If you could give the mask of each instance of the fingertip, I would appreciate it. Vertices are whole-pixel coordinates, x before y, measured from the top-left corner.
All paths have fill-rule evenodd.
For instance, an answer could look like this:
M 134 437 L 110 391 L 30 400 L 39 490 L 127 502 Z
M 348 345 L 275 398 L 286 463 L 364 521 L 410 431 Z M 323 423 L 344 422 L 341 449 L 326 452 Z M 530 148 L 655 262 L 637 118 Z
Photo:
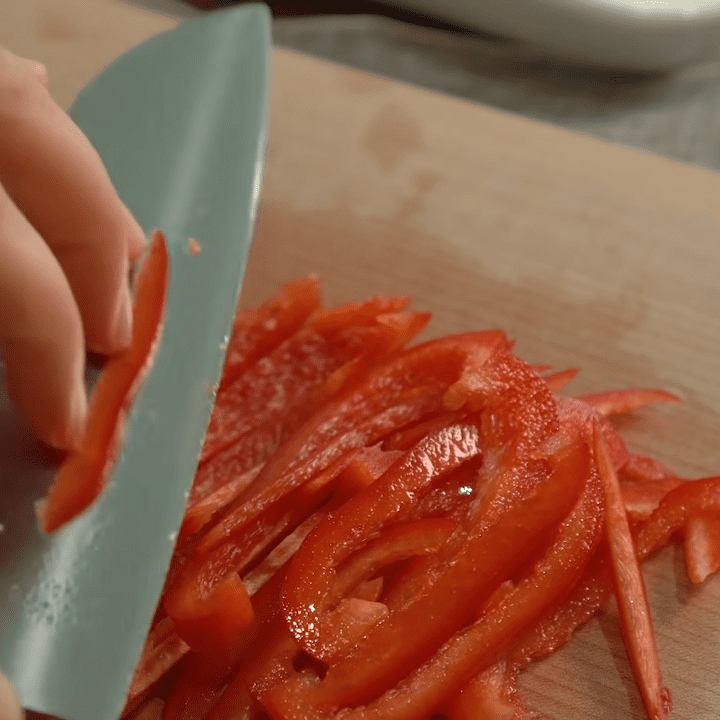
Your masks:
M 18 698 L 10 682 L 6 676 L 0 673 L 0 720 L 22 720 L 23 716 L 23 712 Z
M 123 212 L 125 216 L 125 223 L 127 228 L 128 246 L 128 253 L 131 260 L 134 261 L 138 259 L 142 253 L 145 247 L 146 239 L 144 231 L 127 206 L 123 205 Z
M 107 356 L 116 354 L 126 349 L 131 344 L 133 319 L 132 308 L 132 300 L 128 283 L 123 272 L 115 304 L 105 328 L 102 332 L 96 332 L 91 335 L 85 335 L 89 351 Z M 128 264 L 126 259 L 124 265 Z
M 68 451 L 77 450 L 80 446 L 84 437 L 87 423 L 88 407 L 87 395 L 83 383 L 79 382 L 75 386 L 72 392 L 68 409 L 58 427 L 53 428 L 49 431 L 47 440 L 49 445 L 59 450 Z
M 47 68 L 43 63 L 36 61 L 31 61 L 32 69 L 35 75 L 42 85 L 47 89 L 49 82 L 49 77 L 48 73 Z

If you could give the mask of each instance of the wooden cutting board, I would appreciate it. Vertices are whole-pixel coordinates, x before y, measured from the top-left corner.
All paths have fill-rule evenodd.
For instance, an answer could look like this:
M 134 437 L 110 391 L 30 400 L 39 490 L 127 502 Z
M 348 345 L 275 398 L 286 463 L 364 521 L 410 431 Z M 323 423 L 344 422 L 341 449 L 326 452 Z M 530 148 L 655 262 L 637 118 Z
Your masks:
M 359 298 L 378 291 L 412 294 L 418 307 L 436 312 L 431 334 L 498 326 L 517 339 L 517 353 L 532 361 L 583 369 L 570 388 L 578 392 L 636 385 L 660 386 L 682 395 L 684 405 L 648 409 L 622 420 L 623 431 L 634 449 L 655 454 L 679 471 L 696 477 L 720 472 L 720 176 L 715 174 L 281 50 L 274 51 L 272 117 L 260 215 L 244 289 L 245 302 L 258 303 L 282 281 L 314 270 L 324 277 L 328 302 Z M 118 53 L 175 23 L 174 19 L 114 0 L 0 0 L 0 44 L 48 63 L 54 95 L 67 107 L 81 86 Z M 675 720 L 710 720 L 720 717 L 720 576 L 695 589 L 685 580 L 681 551 L 670 548 L 648 564 L 646 574 L 666 680 L 675 694 Z M 559 653 L 529 670 L 522 682 L 531 706 L 558 720 L 644 718 L 611 610 L 584 630 Z

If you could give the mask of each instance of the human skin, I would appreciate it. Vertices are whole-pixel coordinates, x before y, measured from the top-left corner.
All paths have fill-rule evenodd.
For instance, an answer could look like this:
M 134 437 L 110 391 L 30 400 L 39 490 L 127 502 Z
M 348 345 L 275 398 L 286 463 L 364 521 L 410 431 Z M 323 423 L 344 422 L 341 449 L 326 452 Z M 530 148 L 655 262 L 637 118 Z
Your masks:
M 0 346 L 9 396 L 41 439 L 58 449 L 67 450 L 77 446 L 84 432 L 87 413 L 87 399 L 84 384 L 85 357 L 88 350 L 108 356 L 128 346 L 132 329 L 131 300 L 128 282 L 129 269 L 143 250 L 145 233 L 119 198 L 100 158 L 90 142 L 52 98 L 48 90 L 48 76 L 43 64 L 18 57 L 0 46 Z M 18 720 L 22 712 L 9 681 L 0 673 L 0 720 Z

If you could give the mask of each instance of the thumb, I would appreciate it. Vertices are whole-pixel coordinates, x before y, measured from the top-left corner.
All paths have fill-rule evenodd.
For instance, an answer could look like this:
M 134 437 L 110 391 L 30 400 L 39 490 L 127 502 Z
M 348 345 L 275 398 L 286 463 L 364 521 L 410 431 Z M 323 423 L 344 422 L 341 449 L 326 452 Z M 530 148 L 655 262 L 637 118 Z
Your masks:
M 6 676 L 0 673 L 0 720 L 22 720 L 23 714 L 19 701 L 12 686 Z

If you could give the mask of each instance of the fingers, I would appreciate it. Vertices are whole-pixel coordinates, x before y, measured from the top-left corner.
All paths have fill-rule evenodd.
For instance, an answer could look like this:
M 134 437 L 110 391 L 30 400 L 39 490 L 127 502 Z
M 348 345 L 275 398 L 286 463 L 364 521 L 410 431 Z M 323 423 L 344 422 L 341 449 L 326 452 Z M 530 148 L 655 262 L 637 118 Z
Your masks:
M 21 411 L 45 441 L 61 450 L 77 446 L 84 430 L 87 407 L 83 378 L 85 351 L 81 318 L 68 281 L 59 263 L 43 240 L 0 186 L 0 335 L 9 394 Z
M 131 330 L 131 302 L 127 284 L 128 262 L 140 255 L 144 241 L 144 233 L 117 195 L 100 158 L 85 136 L 53 100 L 43 85 L 43 70 L 34 63 L 16 58 L 6 52 L 0 63 L 0 138 L 11 138 L 12 142 L 0 141 L 0 182 L 28 221 L 51 248 L 67 277 L 82 318 L 88 349 L 110 355 L 128 346 Z
M 23 715 L 19 701 L 8 679 L 0 672 L 0 720 L 22 720 Z

